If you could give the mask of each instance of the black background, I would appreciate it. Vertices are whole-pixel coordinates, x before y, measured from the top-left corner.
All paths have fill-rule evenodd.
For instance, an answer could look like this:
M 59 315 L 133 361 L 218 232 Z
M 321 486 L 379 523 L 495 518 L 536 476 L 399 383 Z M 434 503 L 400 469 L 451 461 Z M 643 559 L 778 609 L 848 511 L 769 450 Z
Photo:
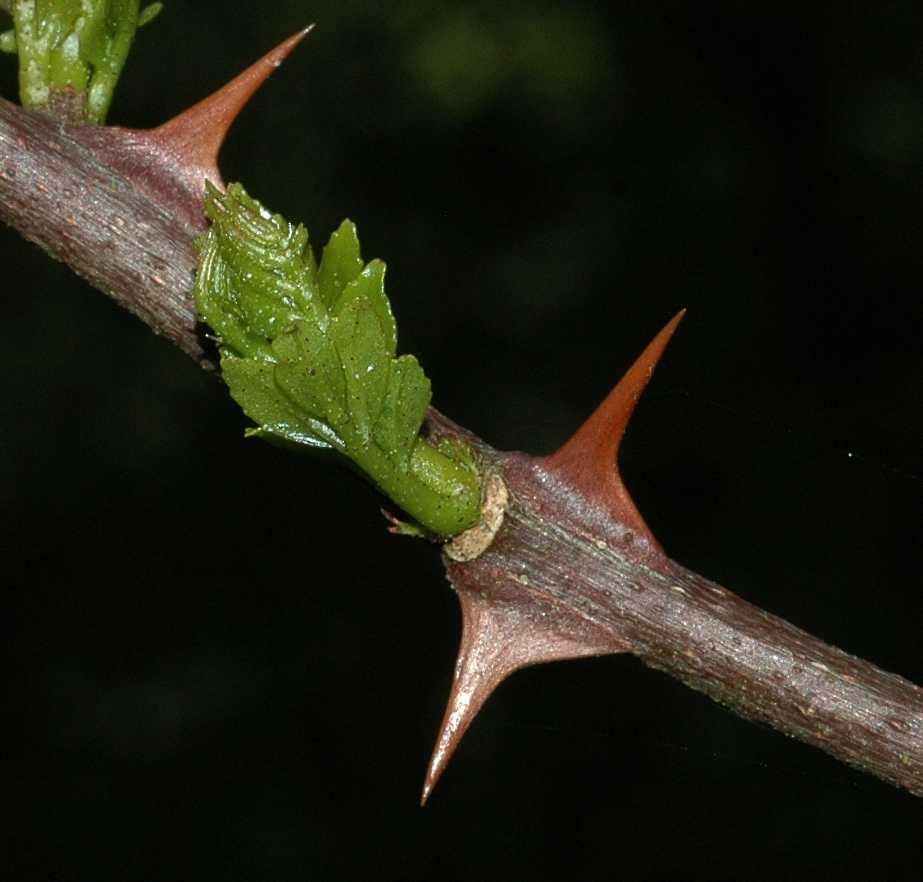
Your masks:
M 403 349 L 417 354 L 433 381 L 436 405 L 498 446 L 547 453 L 567 437 L 664 322 L 683 305 L 690 310 L 638 411 L 622 452 L 623 471 L 637 503 L 672 557 L 828 641 L 922 683 L 920 282 L 923 271 L 923 12 L 916 1 L 844 4 L 508 2 L 273 2 L 256 11 L 206 0 L 169 3 L 159 20 L 141 33 L 109 118 L 114 124 L 154 126 L 201 97 L 309 20 L 319 26 L 241 116 L 223 152 L 223 170 L 276 210 L 305 221 L 317 243 L 347 214 L 358 222 L 366 258 L 384 256 Z M 8 681 L 2 761 L 9 879 L 320 879 L 919 879 L 923 844 L 921 802 L 722 709 L 633 659 L 616 657 L 547 666 L 515 674 L 484 708 L 426 810 L 416 801 L 449 684 L 460 621 L 433 549 L 387 536 L 373 492 L 347 475 L 241 437 L 244 421 L 221 387 L 170 346 L 10 231 L 2 230 L 0 482 Z M 2 61 L 2 94 L 15 97 L 15 63 Z

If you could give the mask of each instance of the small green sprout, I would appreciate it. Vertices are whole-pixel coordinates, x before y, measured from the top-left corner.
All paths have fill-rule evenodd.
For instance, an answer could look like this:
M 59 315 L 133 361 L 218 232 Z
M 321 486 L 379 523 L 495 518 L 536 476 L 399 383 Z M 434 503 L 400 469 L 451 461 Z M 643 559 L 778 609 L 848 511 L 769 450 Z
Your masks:
M 83 98 L 83 121 L 94 124 L 103 124 L 119 77 L 126 60 L 137 28 L 151 22 L 162 9 L 163 3 L 152 3 L 140 10 L 138 0 L 13 0 L 2 7 L 12 14 L 14 28 L 0 34 L 0 51 L 19 54 L 20 97 L 23 106 L 29 109 L 46 109 L 54 103 L 56 92 L 70 91 Z
M 195 286 L 196 303 L 201 317 L 219 336 L 222 374 L 234 399 L 258 426 L 247 434 L 292 445 L 332 452 L 351 463 L 431 535 L 451 537 L 477 524 L 480 513 L 480 479 L 470 449 L 460 441 L 446 439 L 435 445 L 420 434 L 431 395 L 430 383 L 413 355 L 397 355 L 397 328 L 384 288 L 385 266 L 379 259 L 364 264 L 354 224 L 345 220 L 330 238 L 317 265 L 304 228 L 266 210 L 238 184 L 231 184 L 224 194 L 209 185 L 205 210 L 212 227 L 200 243 L 201 255 Z

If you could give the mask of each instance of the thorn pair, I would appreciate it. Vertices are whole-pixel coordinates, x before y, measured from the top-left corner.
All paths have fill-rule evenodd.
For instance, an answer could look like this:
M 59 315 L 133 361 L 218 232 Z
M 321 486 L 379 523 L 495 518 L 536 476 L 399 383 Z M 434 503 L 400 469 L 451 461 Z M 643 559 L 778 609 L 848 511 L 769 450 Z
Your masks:
M 536 612 L 541 602 L 534 593 L 508 584 L 501 600 L 482 590 L 473 590 L 465 584 L 485 583 L 484 577 L 465 578 L 464 566 L 492 568 L 489 559 L 465 564 L 452 564 L 450 574 L 461 604 L 463 624 L 461 643 L 448 704 L 424 781 L 422 803 L 426 802 L 468 727 L 491 693 L 511 672 L 533 664 L 624 651 L 629 648 L 595 634 L 576 636 L 555 629 L 554 613 Z M 662 568 L 667 562 L 664 552 L 639 513 L 622 482 L 617 468 L 617 455 L 631 415 L 655 367 L 686 310 L 681 311 L 660 332 L 580 429 L 557 451 L 540 462 L 543 468 L 632 538 L 620 551 L 624 556 L 640 564 Z M 502 578 L 502 567 L 496 565 L 492 578 Z

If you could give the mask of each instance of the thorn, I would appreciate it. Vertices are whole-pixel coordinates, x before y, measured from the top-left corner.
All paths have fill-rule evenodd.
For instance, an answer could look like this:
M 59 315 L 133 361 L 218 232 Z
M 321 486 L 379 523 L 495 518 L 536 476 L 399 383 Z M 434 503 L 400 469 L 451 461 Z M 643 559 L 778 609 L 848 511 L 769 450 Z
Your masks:
M 463 736 L 488 697 L 505 678 L 518 669 L 534 664 L 622 651 L 610 641 L 595 643 L 589 639 L 585 642 L 556 633 L 522 609 L 507 603 L 500 605 L 480 593 L 458 591 L 463 620 L 462 637 L 448 704 L 427 771 L 422 792 L 421 805 L 425 805 Z
M 217 166 L 218 154 L 231 124 L 255 92 L 312 29 L 315 25 L 310 25 L 287 39 L 216 92 L 164 124 L 145 133 L 149 139 L 176 160 L 175 165 L 177 174 L 183 178 L 187 188 L 200 195 L 204 193 L 205 179 L 223 189 L 223 182 Z
M 545 460 L 546 467 L 562 476 L 585 496 L 601 505 L 618 521 L 644 538 L 656 554 L 663 554 L 661 547 L 637 510 L 622 482 L 618 471 L 617 458 L 621 442 L 634 409 L 669 341 L 685 313 L 683 308 L 655 337 L 624 376 L 593 413 L 564 445 Z

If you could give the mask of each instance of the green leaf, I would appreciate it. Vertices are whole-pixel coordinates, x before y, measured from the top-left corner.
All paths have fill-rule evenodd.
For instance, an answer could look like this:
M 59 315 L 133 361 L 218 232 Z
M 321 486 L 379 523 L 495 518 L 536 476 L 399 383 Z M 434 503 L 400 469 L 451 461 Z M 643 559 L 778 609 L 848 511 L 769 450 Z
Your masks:
M 430 384 L 413 355 L 396 357 L 397 328 L 384 288 L 385 264 L 377 260 L 363 266 L 354 224 L 345 221 L 330 239 L 318 269 L 304 228 L 267 211 L 238 184 L 231 184 L 225 193 L 208 188 L 205 212 L 213 224 L 200 244 L 200 261 L 194 291 L 201 318 L 218 334 L 224 377 L 235 400 L 260 428 L 247 433 L 275 441 L 333 451 L 347 459 L 425 528 L 444 537 L 471 527 L 479 518 L 480 480 L 466 447 L 433 447 L 419 434 L 430 402 Z
M 347 386 L 342 363 L 337 352 L 321 332 L 318 324 L 307 321 L 298 321 L 291 333 L 284 334 L 273 342 L 273 351 L 276 361 L 274 374 L 277 387 L 296 408 L 310 417 L 324 421 L 345 434 L 348 429 L 348 413 Z
M 261 434 L 312 447 L 342 449 L 344 444 L 328 425 L 303 413 L 286 398 L 277 387 L 274 380 L 274 366 L 269 362 L 238 358 L 232 356 L 222 359 L 222 374 L 234 399 L 249 417 L 259 424 Z
M 200 244 L 201 253 L 195 291 L 201 313 L 220 337 L 225 348 L 239 355 L 272 358 L 270 341 L 291 327 L 299 317 L 309 317 L 317 322 L 326 322 L 326 311 L 315 309 L 316 285 L 307 232 L 303 226 L 289 224 L 282 216 L 268 213 L 238 185 L 231 185 L 225 195 L 208 183 L 205 213 L 212 223 L 212 231 Z
M 363 299 L 368 302 L 376 318 L 387 352 L 392 356 L 396 353 L 397 337 L 397 329 L 389 301 L 385 293 L 384 284 L 386 268 L 381 260 L 372 260 L 356 278 L 345 286 L 334 304 L 333 313 L 339 316 L 354 300 Z
M 208 321 L 217 333 L 226 349 L 237 354 L 271 358 L 271 347 L 267 338 L 253 330 L 253 325 L 239 305 L 234 285 L 237 276 L 223 259 L 214 241 L 207 241 L 201 253 L 196 292 L 198 309 L 201 314 L 209 317 Z
M 347 407 L 352 430 L 360 444 L 367 444 L 371 437 L 372 425 L 380 412 L 384 391 L 387 387 L 391 357 L 387 350 L 379 322 L 370 302 L 365 297 L 349 300 L 337 316 L 331 327 L 331 341 L 341 362 L 346 383 Z
M 347 219 L 343 221 L 339 228 L 333 233 L 324 249 L 320 266 L 317 273 L 320 293 L 324 303 L 328 308 L 334 304 L 346 285 L 356 279 L 363 269 L 363 262 L 360 255 L 360 246 L 355 225 Z
M 431 393 L 431 384 L 414 356 L 403 355 L 392 363 L 382 407 L 373 431 L 376 442 L 406 466 L 430 401 Z

